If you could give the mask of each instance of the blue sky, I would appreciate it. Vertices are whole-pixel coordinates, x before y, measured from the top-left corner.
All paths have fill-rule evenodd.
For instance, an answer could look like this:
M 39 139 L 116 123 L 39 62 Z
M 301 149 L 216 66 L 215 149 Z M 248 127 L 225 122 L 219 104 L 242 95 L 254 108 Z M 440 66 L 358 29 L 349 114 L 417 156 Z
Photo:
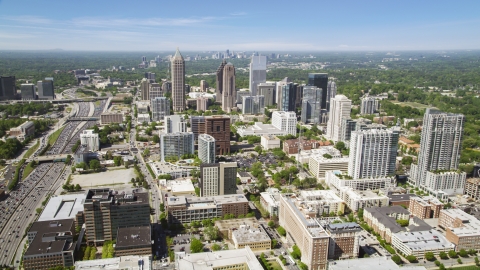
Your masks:
M 137 1 L 83 0 L 0 0 L 0 49 L 43 49 L 127 51 L 170 51 L 178 47 L 184 51 L 224 50 L 269 51 L 371 50 L 429 50 L 480 49 L 480 1 L 446 1 L 442 0 L 432 1 L 389 0 L 377 1 L 356 0 L 302 1 L 264 1 L 260 0 L 226 1 L 141 0 Z

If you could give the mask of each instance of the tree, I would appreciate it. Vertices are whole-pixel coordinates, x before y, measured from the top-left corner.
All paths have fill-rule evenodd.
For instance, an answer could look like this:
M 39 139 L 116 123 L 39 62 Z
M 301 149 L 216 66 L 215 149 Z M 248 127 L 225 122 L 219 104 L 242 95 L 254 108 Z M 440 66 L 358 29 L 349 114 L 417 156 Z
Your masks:
M 393 255 L 391 258 L 397 265 L 402 264 L 402 260 L 399 255 Z
M 457 258 L 458 257 L 457 252 L 453 251 L 455 250 L 451 250 L 448 252 L 448 256 L 451 258 Z
M 440 258 L 443 259 L 448 259 L 448 256 L 446 252 L 442 251 L 439 253 Z
M 359 208 L 361 209 L 358 209 L 357 215 L 359 219 L 363 220 L 363 212 L 364 214 L 363 208 Z
M 214 251 L 222 250 L 221 249 L 221 247 L 217 244 L 216 243 L 212 245 L 211 249 Z
M 345 144 L 344 142 L 340 141 L 336 143 L 334 147 L 340 151 L 341 151 L 346 149 Z
M 273 239 L 272 242 L 272 249 L 276 247 L 278 243 L 278 240 L 277 239 Z
M 440 266 L 441 263 L 439 262 L 441 261 L 435 260 L 435 262 L 434 262 L 436 266 Z
M 160 139 L 158 135 L 154 135 L 153 138 L 153 142 L 155 143 L 159 143 L 160 141 Z
M 403 227 L 405 227 L 409 225 L 409 220 L 405 220 L 400 219 L 396 220 L 397 223 Z
M 417 260 L 417 258 L 413 255 L 410 255 L 406 256 L 406 259 L 411 263 L 418 261 Z
M 211 240 L 217 240 L 219 237 L 219 233 L 218 228 L 212 225 L 209 225 L 208 227 L 204 229 L 204 235 L 208 237 L 210 241 Z
M 275 226 L 275 222 L 272 220 L 271 219 L 268 223 L 268 225 L 270 228 L 274 228 Z
M 300 259 L 301 257 L 301 252 L 297 245 L 295 245 L 292 247 L 293 251 L 292 250 L 291 254 L 294 259 Z
M 425 255 L 425 259 L 429 261 L 433 261 L 436 260 L 436 259 L 433 252 L 426 252 Z
M 480 265 L 480 261 L 479 261 L 478 257 L 474 257 L 476 258 L 474 259 L 475 261 L 475 263 L 478 267 Z
M 204 244 L 198 239 L 196 238 L 192 238 L 191 241 L 190 245 L 190 249 L 192 253 L 199 253 L 203 251 Z
M 460 265 L 461 264 L 463 263 L 460 257 L 459 259 L 458 257 L 457 261 Z
M 468 253 L 465 249 L 461 249 L 458 254 L 462 257 L 468 257 Z
M 93 171 L 98 171 L 100 168 L 100 162 L 98 160 L 94 159 L 90 161 L 89 164 L 90 169 L 95 170 Z
M 277 231 L 281 236 L 285 237 L 286 235 L 286 230 L 281 226 L 280 225 L 277 229 Z
M 76 192 L 77 191 L 80 191 L 81 190 L 81 186 L 78 184 L 76 184 L 74 188 Z

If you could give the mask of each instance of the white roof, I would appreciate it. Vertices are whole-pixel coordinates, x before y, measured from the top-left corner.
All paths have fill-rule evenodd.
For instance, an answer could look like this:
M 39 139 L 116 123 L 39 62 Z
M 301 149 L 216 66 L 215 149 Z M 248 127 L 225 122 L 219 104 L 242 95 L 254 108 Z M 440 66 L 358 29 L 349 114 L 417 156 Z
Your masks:
M 38 220 L 38 221 L 55 220 L 75 218 L 75 215 L 79 212 L 85 210 L 83 205 L 86 198 L 86 194 L 84 193 L 82 194 L 75 194 L 63 195 L 52 197 L 50 199 L 44 210 Z

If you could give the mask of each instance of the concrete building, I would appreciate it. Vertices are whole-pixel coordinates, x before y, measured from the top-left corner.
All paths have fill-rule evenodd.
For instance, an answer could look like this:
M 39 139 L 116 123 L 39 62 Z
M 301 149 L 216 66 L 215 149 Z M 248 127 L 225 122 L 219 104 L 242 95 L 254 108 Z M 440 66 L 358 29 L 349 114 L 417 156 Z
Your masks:
M 349 119 L 350 117 L 351 105 L 351 101 L 346 96 L 342 95 L 338 95 L 332 98 L 330 102 L 330 106 L 329 117 L 327 125 L 327 132 L 326 136 L 333 141 L 336 142 L 340 141 L 341 122 L 343 118 Z
M 146 226 L 119 227 L 117 231 L 117 237 L 115 245 L 115 257 L 124 256 L 130 256 L 134 255 L 143 256 L 151 256 L 152 252 L 152 245 L 151 226 L 150 225 Z
M 265 110 L 265 105 L 264 96 L 244 96 L 243 99 L 242 113 L 245 114 L 254 114 L 252 115 L 259 114 L 263 114 Z
M 359 249 L 360 248 L 359 241 L 359 234 L 363 229 L 356 223 L 345 223 L 335 224 L 331 223 L 326 226 L 326 230 L 330 235 L 330 239 L 328 251 L 329 251 L 328 258 L 336 260 L 341 259 L 353 259 L 358 257 Z
M 397 151 L 397 147 L 400 131 L 400 129 L 395 127 L 387 130 L 375 129 L 352 132 L 350 148 L 348 174 L 355 179 L 370 178 L 383 177 L 395 174 Z
M 252 93 L 250 91 L 244 90 L 240 90 L 242 91 L 237 91 L 236 96 L 236 104 L 238 105 L 243 104 L 243 97 L 250 96 L 252 96 Z M 238 106 L 239 108 L 241 107 L 239 106 Z
M 150 95 L 150 82 L 149 80 L 144 78 L 140 83 L 140 87 L 139 87 L 141 92 L 141 96 L 142 100 L 150 100 L 149 93 Z
M 263 270 L 262 266 L 255 255 L 247 245 L 244 249 L 234 250 L 227 250 L 190 254 L 187 255 L 185 252 L 177 252 L 175 256 L 175 269 L 190 270 L 226 270 L 230 269 L 235 270 Z
M 301 261 L 306 264 L 309 269 L 322 270 L 327 268 L 328 257 L 329 251 L 328 251 L 330 239 L 329 235 L 317 219 L 306 216 L 298 209 L 301 203 L 296 197 L 283 194 L 280 197 L 279 220 L 280 225 L 285 228 L 288 238 L 292 239 L 297 245 L 301 252 Z
M 84 212 L 86 229 L 85 234 L 88 244 L 98 245 L 108 240 L 115 240 L 117 237 L 118 228 L 124 227 L 143 226 L 150 226 L 150 206 L 148 193 L 144 192 L 130 193 L 115 191 L 107 188 L 101 189 L 92 189 L 88 190 L 86 199 L 84 203 Z
M 204 80 L 201 80 L 200 83 L 200 91 L 203 92 L 207 92 L 209 87 L 208 83 Z
M 100 124 L 103 125 L 108 125 L 114 123 L 119 123 L 117 124 L 123 123 L 123 114 L 121 113 L 102 113 L 100 117 Z
M 280 144 L 281 140 L 276 136 L 274 135 L 265 135 L 261 136 L 261 146 L 264 148 L 262 149 L 270 150 L 268 149 L 280 148 Z
M 38 99 L 41 100 L 53 100 L 55 97 L 54 87 L 53 78 L 45 78 L 45 80 L 39 81 L 37 83 L 38 95 Z
M 275 83 L 259 83 L 257 87 L 257 91 L 258 95 L 263 95 L 265 98 L 265 105 L 266 107 L 271 106 L 276 104 L 276 87 Z
M 27 233 L 28 241 L 29 246 L 23 256 L 23 263 L 24 269 L 34 270 L 39 269 L 50 269 L 58 266 L 69 267 L 74 265 L 74 256 L 75 244 L 74 240 L 75 232 L 75 224 L 73 219 L 63 219 L 65 220 L 45 221 L 40 221 L 34 222 Z
M 318 88 L 323 90 L 322 93 L 322 97 L 321 102 L 322 100 L 321 108 L 323 109 L 327 109 L 328 111 L 327 105 L 327 101 L 331 101 L 327 98 L 328 88 L 328 74 L 326 73 L 309 73 L 308 76 L 308 81 L 307 85 L 311 86 L 315 86 Z M 330 90 L 333 91 L 329 94 L 330 98 L 334 98 L 335 97 L 336 89 L 336 85 L 333 89 L 331 85 Z M 335 93 L 332 92 L 334 91 Z
M 192 132 L 176 132 L 174 133 L 160 134 L 160 151 L 161 161 L 165 161 L 171 158 L 175 158 L 180 159 L 183 155 L 188 154 L 194 154 L 194 136 Z
M 354 179 L 346 174 L 343 174 L 339 171 L 325 171 L 325 182 L 329 187 L 338 191 L 343 187 L 351 187 L 355 190 L 375 190 L 387 188 L 391 188 L 396 187 L 396 178 L 393 176 L 386 177 L 372 178 Z
M 176 52 L 171 61 L 171 72 L 172 86 L 172 90 L 173 110 L 176 112 L 181 112 L 185 110 L 185 62 L 183 57 L 177 48 Z
M 190 178 L 185 178 L 187 179 L 168 180 L 164 179 L 160 179 L 159 181 L 159 185 L 166 189 L 167 191 L 168 192 L 174 196 L 194 196 L 195 194 L 195 188 Z
M 266 56 L 254 56 L 256 55 L 252 56 L 250 65 L 249 88 L 252 94 L 252 96 L 258 95 L 258 93 L 257 88 L 260 83 L 265 83 L 266 81 L 266 74 L 267 60 Z
M 149 106 L 151 105 L 150 100 L 146 100 L 148 101 L 138 101 L 136 102 L 137 106 L 137 110 L 138 114 L 148 114 L 149 110 Z
M 185 121 L 182 115 L 170 115 L 164 117 L 164 129 L 165 133 L 170 133 L 187 132 L 187 126 Z
M 463 193 L 464 183 L 454 183 L 440 186 L 440 190 L 437 189 L 436 182 L 441 180 L 445 177 L 431 175 L 429 178 L 427 172 L 435 173 L 438 170 L 454 170 L 458 169 L 462 142 L 465 117 L 461 114 L 444 113 L 438 110 L 429 107 L 424 114 L 423 125 L 420 144 L 420 150 L 418 158 L 418 164 L 412 164 L 411 169 L 411 176 L 409 180 L 413 185 L 427 190 L 431 193 L 436 194 L 439 190 L 449 194 L 459 193 Z M 458 177 L 459 182 L 463 181 L 463 177 Z M 430 181 L 427 182 L 428 177 Z
M 410 194 L 391 194 L 387 195 L 389 198 L 389 204 L 393 206 L 402 206 L 402 205 L 407 209 L 409 208 L 410 204 L 410 199 L 418 196 L 413 193 L 408 193 Z
M 289 111 L 290 112 L 282 111 L 274 111 L 272 115 L 272 125 L 278 129 L 286 132 L 291 135 L 296 136 L 297 130 L 297 120 L 295 112 Z
M 137 118 L 137 123 L 140 125 L 146 122 L 147 124 L 151 122 L 150 115 L 147 113 L 141 114 L 143 113 L 138 113 Z
M 452 169 L 454 170 L 446 171 L 439 170 L 433 171 L 427 171 L 426 176 L 425 182 L 425 186 L 430 193 L 442 199 L 446 199 L 447 195 L 456 194 L 463 194 L 466 180 L 466 172 L 461 172 L 456 169 Z
M 480 234 L 479 230 L 480 226 L 480 221 L 476 217 L 472 216 L 457 208 L 451 209 L 444 209 L 440 211 L 438 225 L 446 231 L 446 239 L 454 244 L 457 252 L 463 249 L 468 250 L 472 249 L 478 251 L 480 250 Z
M 32 121 L 28 121 L 23 123 L 17 127 L 13 128 L 10 129 L 8 133 L 9 136 L 14 136 L 18 138 L 22 141 L 27 137 L 36 135 L 35 134 L 35 126 L 33 122 Z
M 199 183 L 200 191 L 200 196 L 204 197 L 221 195 L 236 194 L 237 186 L 236 187 L 237 164 L 236 162 L 219 162 L 221 163 L 201 164 L 200 169 L 200 179 Z
M 349 270 L 347 269 L 356 270 L 370 270 L 374 269 L 391 270 L 426 270 L 425 266 L 413 266 L 410 264 L 402 265 L 398 265 L 392 260 L 390 256 L 386 256 L 384 257 L 374 257 L 353 259 L 333 261 L 330 261 L 328 267 L 329 270 Z
M 198 140 L 198 136 L 204 132 L 205 126 L 205 117 L 203 116 L 191 116 L 190 119 L 190 124 L 191 132 L 193 132 L 195 137 L 196 142 Z
M 35 84 L 28 83 L 30 84 L 21 84 L 21 96 L 22 100 L 36 100 L 37 98 L 35 86 Z
M 223 90 L 224 82 L 224 68 L 227 63 L 225 59 L 224 59 L 218 68 L 216 72 L 216 88 L 217 86 L 216 93 L 216 102 L 222 102 Z
M 318 142 L 314 140 L 309 140 L 304 137 L 302 138 L 285 140 L 283 144 L 283 150 L 287 155 L 296 154 L 302 151 L 307 151 L 316 148 L 318 144 Z
M 437 256 L 438 256 L 441 251 L 448 253 L 448 251 L 455 249 L 455 245 L 449 242 L 441 233 L 436 230 L 430 229 L 430 230 L 410 232 L 400 232 L 392 234 L 392 246 L 400 252 L 406 256 L 412 255 L 420 260 L 425 258 L 425 253 L 430 252 Z
M 355 119 L 351 119 L 343 118 L 341 122 L 340 129 L 340 141 L 344 141 L 347 146 L 350 144 L 351 136 L 352 132 L 365 130 L 376 129 L 387 129 L 387 126 L 380 124 L 374 123 L 373 124 L 371 120 L 363 118 Z
M 17 97 L 16 96 L 17 93 L 15 84 L 16 80 L 15 81 L 15 76 L 0 76 L 0 100 L 13 100 Z
M 222 99 L 222 110 L 228 113 L 230 113 L 235 106 L 236 104 L 236 98 L 235 77 L 236 79 L 235 72 L 235 68 L 232 63 L 227 63 L 224 67 L 223 76 Z
M 261 226 L 253 227 L 249 225 L 240 225 L 238 229 L 232 231 L 232 240 L 233 244 L 236 249 L 242 249 L 248 246 L 251 250 L 256 251 L 262 250 L 266 251 L 271 250 L 272 241 L 269 236 Z
M 196 100 L 197 111 L 203 111 L 203 112 L 207 111 L 210 104 L 210 99 L 207 97 L 198 97 Z
M 265 211 L 266 211 L 272 216 L 277 216 L 278 218 L 279 199 L 281 194 L 280 193 L 278 189 L 274 188 L 266 188 L 268 189 L 264 192 L 260 193 L 260 203 Z
M 278 99 L 277 108 L 280 111 L 295 111 L 296 95 L 296 86 L 294 83 L 290 82 L 285 82 L 281 84 L 282 85 L 277 84 L 277 89 L 280 89 L 276 92 L 278 93 L 277 98 Z
M 337 87 L 335 82 L 333 81 L 328 81 L 327 88 L 326 102 L 326 106 L 325 110 L 328 112 L 330 109 L 330 103 L 331 99 L 335 97 L 337 92 Z
M 207 134 L 200 134 L 198 137 L 198 156 L 202 163 L 215 163 L 215 153 L 216 149 L 215 142 L 215 138 Z
M 466 179 L 464 193 L 465 194 L 476 200 L 479 200 L 480 198 L 480 178 L 468 178 L 470 179 Z
M 82 194 L 72 194 L 53 196 L 49 199 L 45 207 L 37 221 L 47 221 L 64 220 L 68 220 L 72 219 L 75 223 L 75 227 L 84 225 L 84 207 L 83 203 L 88 195 L 84 193 Z
M 244 195 L 236 194 L 231 195 L 224 195 L 209 197 L 184 197 L 186 196 L 170 197 L 166 198 L 165 209 L 168 214 L 168 222 L 172 224 L 185 223 L 190 223 L 193 221 L 201 221 L 205 219 L 211 219 L 224 216 L 228 214 L 232 214 L 236 217 L 247 214 L 249 210 L 249 204 Z
M 243 126 L 237 127 L 237 133 L 242 137 L 250 135 L 257 136 L 284 136 L 288 134 L 286 130 L 281 130 L 271 124 L 264 124 L 261 122 L 255 122 L 253 126 Z
M 156 97 L 151 99 L 152 120 L 157 122 L 165 119 L 165 116 L 169 116 L 170 114 L 170 101 L 168 98 L 164 97 Z
M 409 208 L 408 208 L 411 214 L 421 219 L 438 218 L 441 210 L 443 209 L 443 203 L 436 198 L 432 196 L 422 197 L 424 198 L 416 197 L 411 197 L 410 199 Z
M 357 212 L 359 209 L 369 207 L 384 207 L 389 205 L 389 198 L 384 195 L 380 195 L 370 190 L 355 190 L 351 187 L 342 187 L 339 191 L 339 196 L 346 204 L 352 211 Z
M 156 83 L 151 83 L 149 89 L 149 100 L 152 100 L 159 97 L 164 97 L 164 93 L 160 84 Z
M 379 101 L 379 100 L 374 97 L 370 96 L 366 96 L 361 98 L 361 102 L 360 113 L 362 115 L 366 115 L 373 114 L 377 112 L 378 112 L 380 106 Z
M 349 158 L 344 158 L 339 155 L 332 156 L 331 158 L 326 158 L 323 153 L 322 155 L 317 155 L 310 157 L 308 164 L 309 166 L 309 171 L 318 179 L 325 179 L 327 171 L 347 171 L 349 163 Z
M 161 161 L 157 162 L 150 162 L 149 164 L 156 177 L 158 177 L 161 175 L 169 175 L 174 179 L 184 177 L 189 177 L 190 175 L 190 171 L 194 168 L 190 166 L 183 166 L 170 163 Z
M 149 256 L 125 256 L 106 259 L 100 259 L 81 261 L 75 261 L 75 270 L 83 270 L 104 269 L 107 265 L 109 270 L 139 269 L 140 267 L 145 270 L 152 270 L 151 255 Z
M 84 145 L 88 147 L 86 148 L 90 151 L 94 152 L 99 150 L 100 148 L 99 134 L 94 132 L 93 130 L 84 130 L 80 135 L 81 146 L 82 145 Z
M 345 210 L 344 205 L 345 207 L 344 201 L 331 190 L 314 190 L 310 191 L 301 191 L 300 194 L 299 200 L 304 202 L 298 208 L 304 215 L 312 218 L 324 216 L 327 216 L 331 213 L 338 214 L 336 213 L 342 212 L 342 214 Z
M 320 115 L 321 117 L 322 92 L 323 90 L 317 87 L 313 86 L 305 86 L 303 89 L 302 110 L 301 111 L 301 122 L 306 123 L 321 124 L 321 120 Z

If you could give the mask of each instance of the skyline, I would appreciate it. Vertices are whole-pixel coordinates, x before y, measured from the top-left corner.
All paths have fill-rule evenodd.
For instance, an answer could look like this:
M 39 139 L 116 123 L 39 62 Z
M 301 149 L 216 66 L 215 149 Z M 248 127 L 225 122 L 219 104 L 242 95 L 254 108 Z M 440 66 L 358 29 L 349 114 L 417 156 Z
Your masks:
M 275 4 L 249 1 L 230 7 L 219 1 L 210 1 L 206 4 L 198 2 L 182 1 L 159 3 L 151 0 L 137 1 L 132 5 L 110 1 L 99 2 L 88 0 L 79 4 L 67 1 L 57 3 L 52 0 L 39 1 L 29 0 L 0 0 L 0 50 L 49 50 L 58 49 L 80 51 L 173 51 L 178 47 L 183 51 L 222 50 L 241 51 L 352 51 L 375 50 L 470 50 L 480 49 L 480 36 L 474 32 L 480 27 L 480 19 L 477 14 L 480 2 L 469 1 L 456 3 L 454 7 L 448 1 L 436 1 L 433 5 L 429 3 L 409 1 L 396 2 L 370 1 L 366 4 L 353 1 L 331 2 L 303 1 L 293 6 L 291 1 L 276 1 Z

